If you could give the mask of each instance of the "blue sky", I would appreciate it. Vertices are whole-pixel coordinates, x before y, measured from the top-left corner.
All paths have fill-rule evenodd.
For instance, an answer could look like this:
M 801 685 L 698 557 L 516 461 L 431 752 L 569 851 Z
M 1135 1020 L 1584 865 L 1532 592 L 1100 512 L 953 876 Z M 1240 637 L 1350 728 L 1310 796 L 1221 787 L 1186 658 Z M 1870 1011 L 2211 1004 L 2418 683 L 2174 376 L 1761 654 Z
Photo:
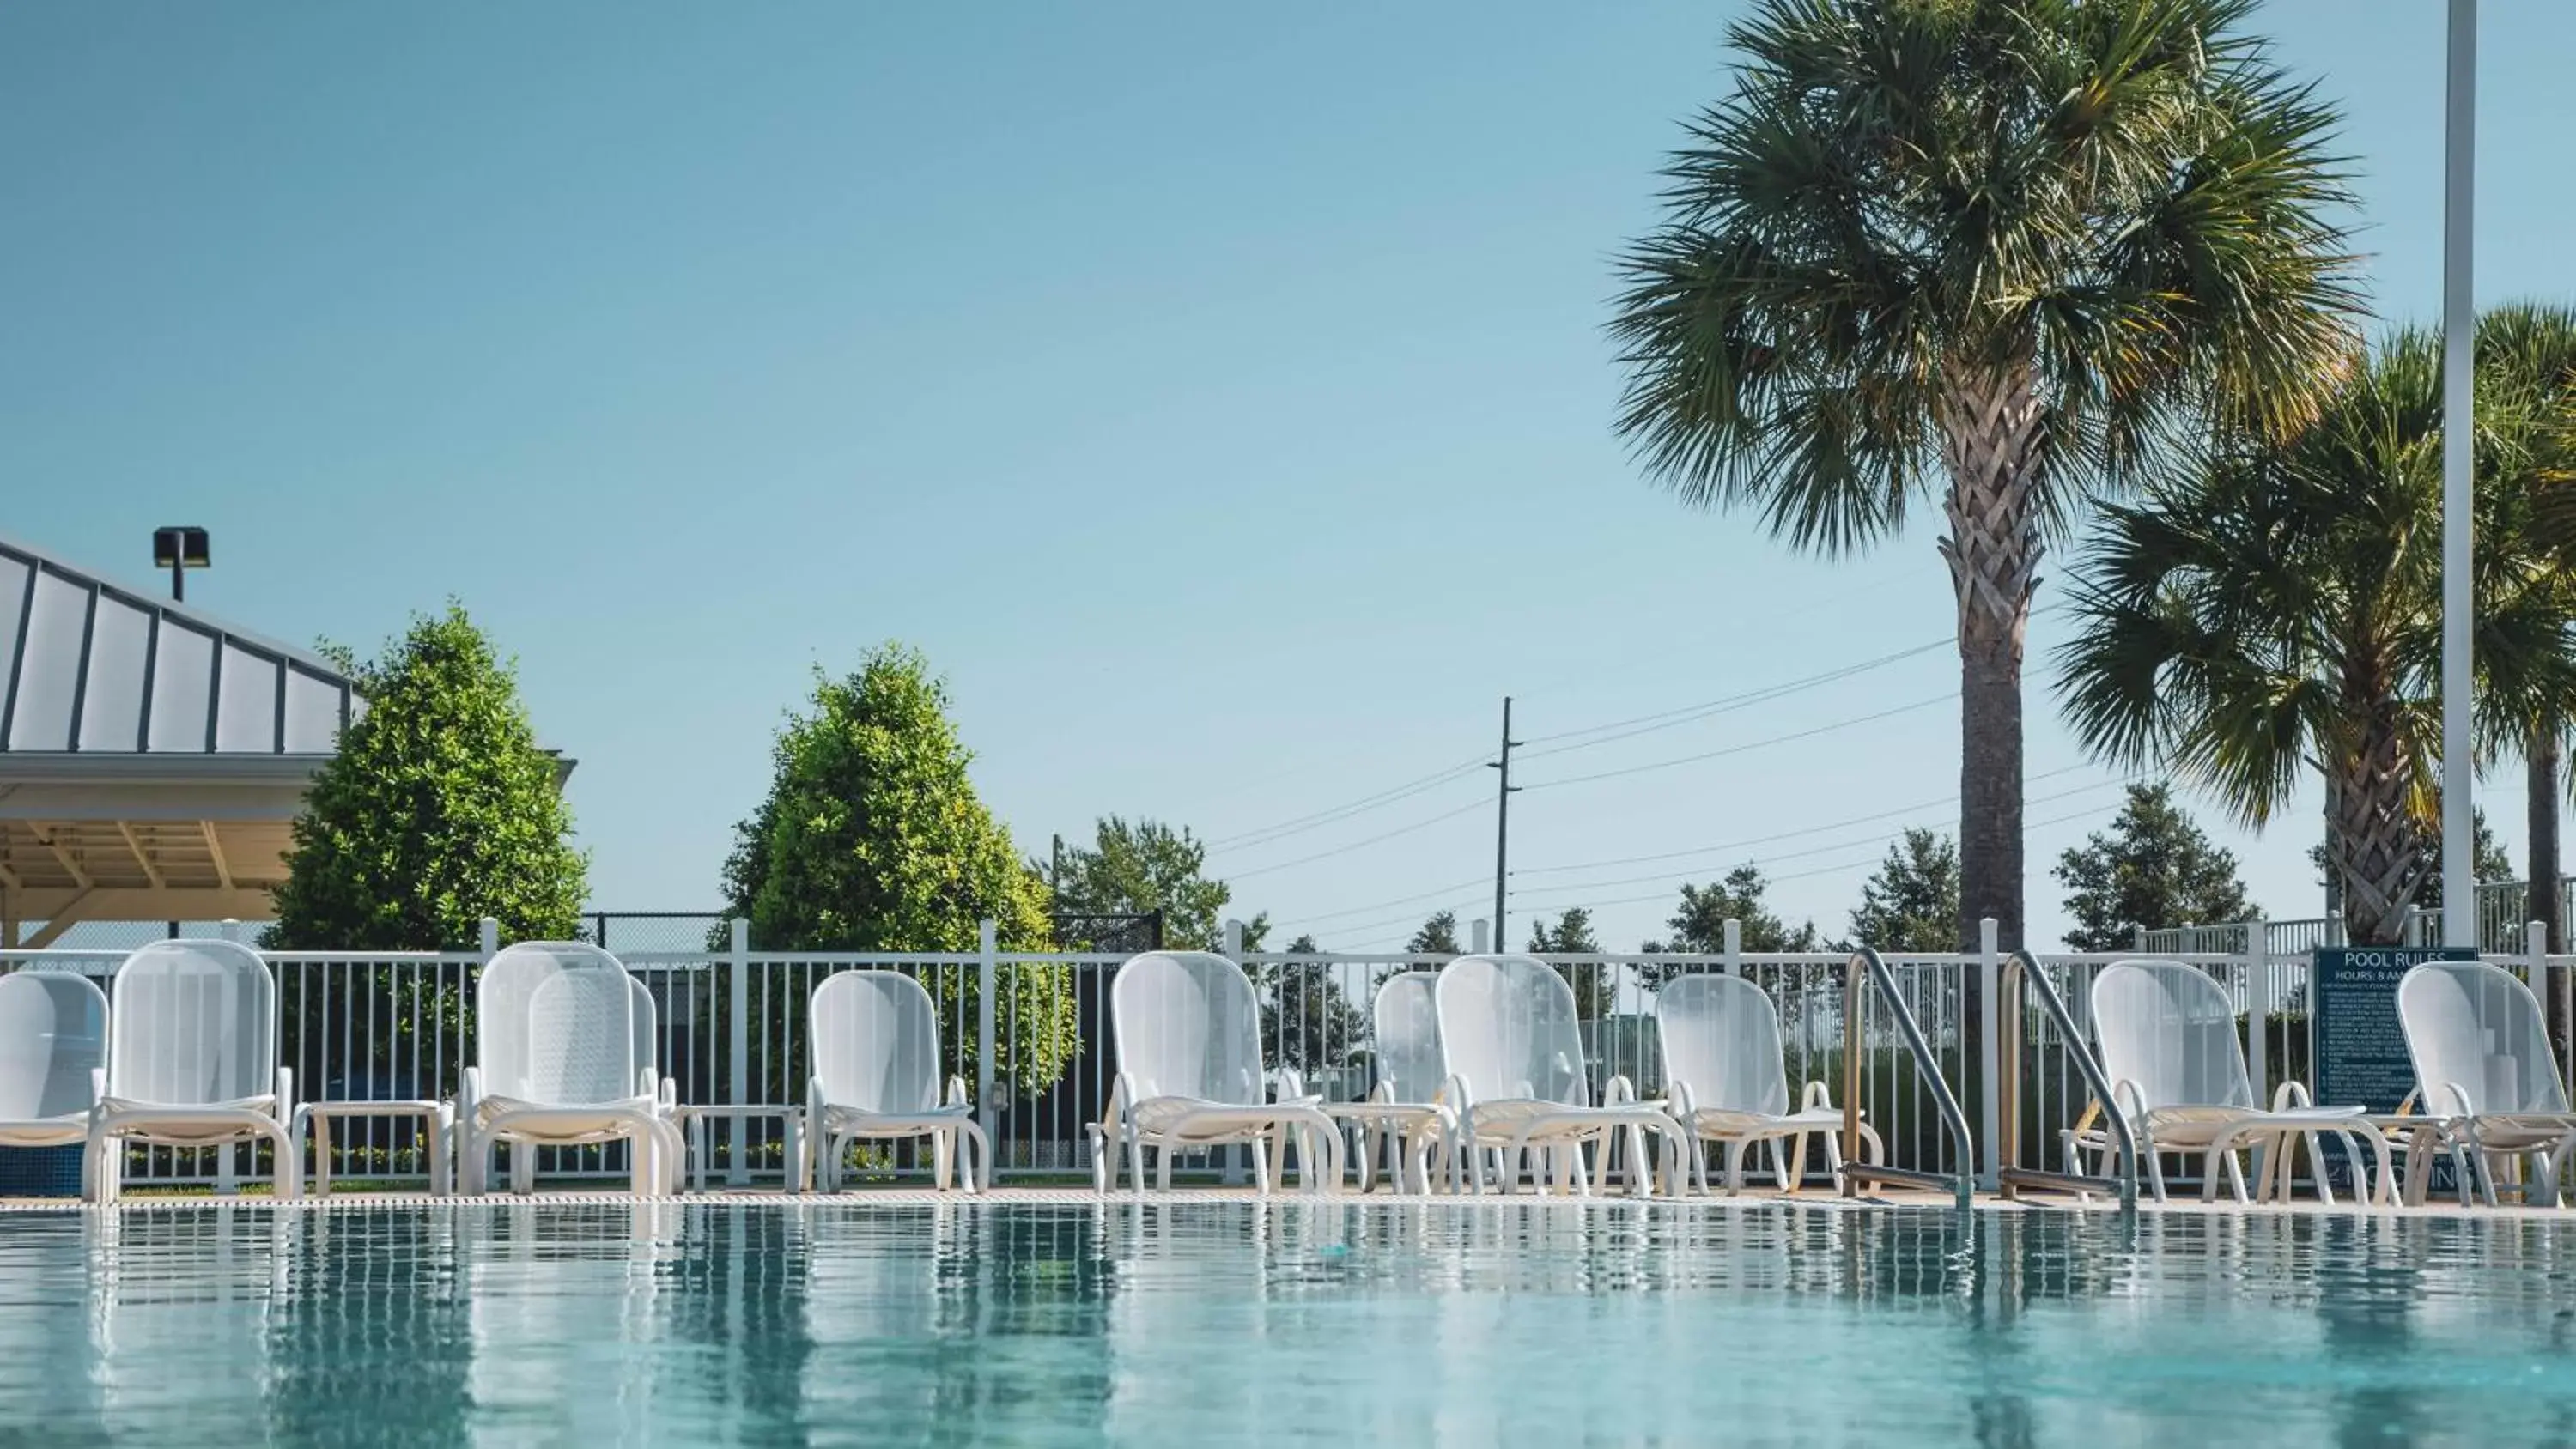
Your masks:
M 1428 908 L 1486 913 L 1494 844 L 1485 770 L 1289 835 L 1255 834 L 1490 752 L 1506 692 L 1530 740 L 1762 689 L 1944 639 L 1952 610 L 1929 528 L 1856 563 L 1798 558 L 1738 518 L 1687 513 L 1640 480 L 1607 427 L 1619 380 L 1602 333 L 1615 249 L 1653 218 L 1654 171 L 1684 116 L 1725 90 L 1724 5 L 1330 7 L 673 5 L 395 7 L 227 6 L 0 8 L 0 490 L 11 532 L 138 582 L 154 524 L 205 523 L 220 561 L 191 597 L 261 633 L 372 645 L 454 594 L 515 654 L 541 736 L 582 760 L 571 790 L 602 906 L 678 910 L 711 904 L 730 829 L 765 786 L 769 732 L 810 680 L 886 638 L 919 644 L 949 679 L 981 789 L 1031 853 L 1111 812 L 1183 822 L 1214 841 L 1239 903 L 1345 950 L 1396 944 Z M 1655 932 L 1677 882 L 1764 860 L 1785 909 L 1838 929 L 1885 834 L 1955 817 L 1955 661 L 1936 648 L 1843 681 L 1527 763 L 1514 811 L 1515 943 L 1532 911 L 1593 904 L 1614 948 Z M 2422 320 L 2438 310 L 2442 6 L 2278 0 L 2261 13 L 2285 61 L 2345 102 L 2381 313 Z M 2496 3 L 2484 15 L 2479 296 L 2568 298 L 2571 10 Z M 2106 820 L 2119 792 L 2059 727 L 2044 662 L 2060 631 L 2034 624 L 2029 751 L 2033 935 L 2065 924 L 2045 862 Z M 2314 913 L 2304 816 L 2257 838 L 2226 830 L 2274 915 Z M 2519 841 L 2518 772 L 2504 772 L 2489 813 Z

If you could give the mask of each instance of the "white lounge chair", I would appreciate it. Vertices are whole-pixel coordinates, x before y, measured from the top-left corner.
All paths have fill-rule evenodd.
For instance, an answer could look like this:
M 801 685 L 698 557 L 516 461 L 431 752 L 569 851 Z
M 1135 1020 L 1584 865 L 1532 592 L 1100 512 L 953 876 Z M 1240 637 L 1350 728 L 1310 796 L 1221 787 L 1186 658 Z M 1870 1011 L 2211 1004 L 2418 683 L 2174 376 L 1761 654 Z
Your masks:
M 1288 1136 L 1299 1136 L 1301 1175 L 1309 1191 L 1335 1190 L 1342 1173 L 1340 1134 L 1292 1069 L 1282 1068 L 1278 1101 L 1265 1100 L 1257 997 L 1239 966 L 1221 955 L 1196 952 L 1153 952 L 1134 957 L 1121 967 L 1111 985 L 1111 1008 L 1119 1070 L 1101 1121 L 1092 1130 L 1095 1185 L 1103 1194 L 1115 1188 L 1119 1150 L 1128 1158 L 1133 1188 L 1143 1190 L 1146 1148 L 1158 1150 L 1158 1187 L 1169 1188 L 1173 1158 L 1178 1152 L 1232 1144 L 1253 1145 L 1257 1186 L 1265 1194 L 1283 1169 Z
M 936 1009 L 928 993 L 917 980 L 900 972 L 843 971 L 826 977 L 811 994 L 808 1021 L 814 1069 L 807 1098 L 807 1141 L 816 1155 L 811 1178 L 822 1191 L 838 1189 L 845 1150 L 854 1141 L 930 1137 L 933 1141 L 935 1184 L 940 1191 L 949 1188 L 953 1161 L 968 1193 L 991 1185 L 993 1166 L 989 1142 L 977 1120 L 962 1077 L 948 1076 L 943 1099 Z
M 2102 1063 L 2115 1100 L 2100 1106 L 2126 1116 L 2157 1202 L 2168 1201 L 2161 1155 L 2198 1153 L 2203 1159 L 2203 1201 L 2213 1199 L 2222 1163 L 2237 1202 L 2248 1200 L 2237 1151 L 2249 1147 L 2286 1154 L 2294 1138 L 2308 1141 L 2311 1160 L 2323 1167 L 2318 1139 L 2327 1133 L 2340 1137 L 2357 1163 L 2362 1142 L 2369 1145 L 2376 1176 L 2364 1195 L 2393 1203 L 2395 1190 L 2388 1149 L 2382 1134 L 2365 1123 L 2365 1106 L 2311 1106 L 2301 1083 L 2285 1082 L 2268 1112 L 2260 1107 L 2247 1073 L 2233 1001 L 2207 972 L 2185 963 L 2136 960 L 2112 963 L 2097 972 L 2089 992 Z M 2063 1135 L 2070 1163 L 2079 1163 L 2082 1150 L 2096 1151 L 2106 1176 L 2115 1148 L 2108 1131 L 2080 1124 Z M 2287 1175 L 2263 1172 L 2265 1195 Z M 2334 1201 L 2321 1169 L 2317 1181 L 2321 1198 Z
M 264 958 L 247 946 L 220 940 L 169 940 L 150 944 L 129 955 L 114 973 L 109 1058 L 101 1100 L 86 1135 L 88 1193 L 94 1201 L 111 1201 L 121 1192 L 125 1143 L 191 1148 L 220 1147 L 265 1140 L 272 1145 L 275 1196 L 290 1199 L 300 1195 L 300 1169 L 288 1125 L 294 1108 L 292 1072 L 278 1063 L 276 987 Z
M 533 1185 L 526 1147 L 629 1142 L 632 1190 L 649 1195 L 676 1191 L 685 1146 L 671 1117 L 671 1092 L 654 1067 L 651 996 L 611 954 L 583 943 L 525 943 L 501 950 L 483 969 L 477 992 L 478 1062 L 463 1073 L 457 1116 L 460 1191 L 471 1194 L 486 1191 L 489 1156 L 495 1144 L 512 1146 L 512 1187 L 524 1193 Z
M 2489 1206 L 2497 1203 L 2496 1159 L 2529 1158 L 2534 1169 L 2533 1188 L 2525 1200 L 2556 1205 L 2568 1153 L 2576 1144 L 2576 1123 L 2549 1042 L 2542 1007 L 2527 985 L 2508 971 L 2482 962 L 2420 963 L 2401 979 L 2397 994 L 2400 1021 L 2419 1082 L 2418 1098 L 2425 1115 L 2438 1125 L 2443 1147 L 2466 1153 L 2480 1196 Z M 2429 1161 L 2419 1161 L 2409 1170 L 2408 1201 L 2422 1203 L 2429 1181 Z
M 1792 1111 L 1777 1007 L 1755 983 L 1729 974 L 1678 976 L 1657 993 L 1654 1014 L 1666 1077 L 1667 1113 L 1691 1139 L 1691 1167 L 1699 1191 L 1709 1190 L 1704 1142 L 1724 1144 L 1728 1192 L 1741 1192 L 1744 1156 L 1755 1143 L 1770 1144 L 1777 1183 L 1792 1192 L 1802 1179 L 1807 1138 L 1821 1135 L 1827 1168 L 1839 1179 L 1843 1164 L 1837 1139 L 1844 1121 L 1823 1081 L 1808 1081 L 1797 1109 Z M 1867 1162 L 1883 1161 L 1883 1143 L 1865 1121 L 1859 1129 Z
M 1472 1191 L 1483 1192 L 1487 1152 L 1497 1153 L 1502 1191 L 1510 1191 L 1530 1150 L 1544 1150 L 1555 1170 L 1536 1175 L 1542 1189 L 1549 1176 L 1588 1195 L 1592 1176 L 1581 1149 L 1589 1143 L 1601 1147 L 1606 1165 L 1615 1138 L 1626 1135 L 1631 1190 L 1652 1192 L 1644 1151 L 1644 1134 L 1652 1130 L 1665 1142 L 1665 1191 L 1674 1191 L 1689 1150 L 1685 1133 L 1655 1103 L 1639 1101 L 1626 1077 L 1614 1076 L 1606 1085 L 1601 1106 L 1593 1103 L 1572 990 L 1562 974 L 1533 956 L 1461 956 L 1440 973 L 1435 998 L 1446 1077 L 1440 1098 L 1458 1112 L 1457 1144 Z
M 1393 1171 L 1399 1191 L 1429 1192 L 1434 1158 L 1440 1161 L 1454 1189 L 1457 1184 L 1451 1146 L 1456 1116 L 1438 1097 L 1444 1075 L 1438 1032 L 1435 971 L 1419 970 L 1393 974 L 1380 985 L 1372 1002 L 1372 1063 L 1375 1080 L 1365 1101 L 1322 1103 L 1325 1114 L 1358 1130 L 1357 1188 L 1369 1192 L 1377 1159 L 1389 1150 L 1395 1154 Z
M 79 1145 L 87 1142 L 91 1118 L 104 1092 L 108 1045 L 108 1002 L 98 986 L 85 977 L 65 972 L 22 970 L 0 977 L 0 1146 L 31 1148 Z

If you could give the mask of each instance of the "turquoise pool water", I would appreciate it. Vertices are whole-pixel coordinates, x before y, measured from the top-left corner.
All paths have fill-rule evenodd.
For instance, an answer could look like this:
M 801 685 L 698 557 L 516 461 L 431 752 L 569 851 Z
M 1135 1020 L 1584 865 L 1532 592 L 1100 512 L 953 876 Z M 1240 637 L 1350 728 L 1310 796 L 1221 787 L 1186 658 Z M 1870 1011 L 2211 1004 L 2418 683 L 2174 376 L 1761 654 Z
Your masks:
M 2530 1444 L 2576 1434 L 2576 1229 L 2541 1220 L 1979 1213 L 1969 1224 L 1926 1209 L 1329 1206 L 1208 1202 L 1172 1205 L 528 1204 L 278 1211 L 250 1205 L 0 1217 L 0 1441 L 49 1443 L 342 1443 L 1617 1444 Z

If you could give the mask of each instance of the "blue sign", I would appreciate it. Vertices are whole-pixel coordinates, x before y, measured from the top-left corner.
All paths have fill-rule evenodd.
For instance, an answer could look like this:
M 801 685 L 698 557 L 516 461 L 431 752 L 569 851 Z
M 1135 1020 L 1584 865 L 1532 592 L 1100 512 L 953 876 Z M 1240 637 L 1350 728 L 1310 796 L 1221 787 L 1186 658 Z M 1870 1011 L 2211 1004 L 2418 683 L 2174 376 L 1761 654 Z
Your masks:
M 2477 952 L 2468 948 L 2345 947 L 2316 949 L 2311 968 L 2314 1102 L 2321 1107 L 2365 1106 L 2373 1114 L 2393 1114 L 2418 1085 L 2397 1012 L 2397 984 L 2414 966 L 2433 960 L 2476 960 Z M 2350 1186 L 2353 1166 L 2340 1151 L 2332 1151 L 2327 1164 L 2328 1180 L 2339 1188 Z M 2439 1188 L 2449 1166 L 2445 1160 L 2433 1186 Z

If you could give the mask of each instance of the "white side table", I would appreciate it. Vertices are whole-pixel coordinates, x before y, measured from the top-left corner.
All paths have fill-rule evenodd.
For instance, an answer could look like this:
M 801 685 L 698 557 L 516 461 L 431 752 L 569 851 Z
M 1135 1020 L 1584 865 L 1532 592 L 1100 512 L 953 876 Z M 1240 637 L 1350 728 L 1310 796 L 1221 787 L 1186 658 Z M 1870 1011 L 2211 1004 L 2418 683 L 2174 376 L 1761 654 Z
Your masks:
M 694 1191 L 703 1190 L 710 1155 L 705 1123 L 711 1118 L 746 1120 L 757 1117 L 775 1118 L 782 1123 L 787 1192 L 796 1192 L 805 1189 L 803 1139 L 806 1112 L 801 1104 L 680 1104 L 674 1112 L 686 1132 L 689 1149 L 689 1188 Z
M 413 1118 L 421 1123 L 429 1164 L 430 1191 L 436 1196 L 450 1193 L 451 1166 L 448 1148 L 453 1122 L 450 1104 L 425 1100 L 307 1102 L 298 1106 L 293 1117 L 289 1138 L 300 1146 L 306 1140 L 307 1124 L 312 1123 L 314 1150 L 308 1188 L 316 1197 L 328 1195 L 330 1188 L 330 1122 L 353 1118 Z

